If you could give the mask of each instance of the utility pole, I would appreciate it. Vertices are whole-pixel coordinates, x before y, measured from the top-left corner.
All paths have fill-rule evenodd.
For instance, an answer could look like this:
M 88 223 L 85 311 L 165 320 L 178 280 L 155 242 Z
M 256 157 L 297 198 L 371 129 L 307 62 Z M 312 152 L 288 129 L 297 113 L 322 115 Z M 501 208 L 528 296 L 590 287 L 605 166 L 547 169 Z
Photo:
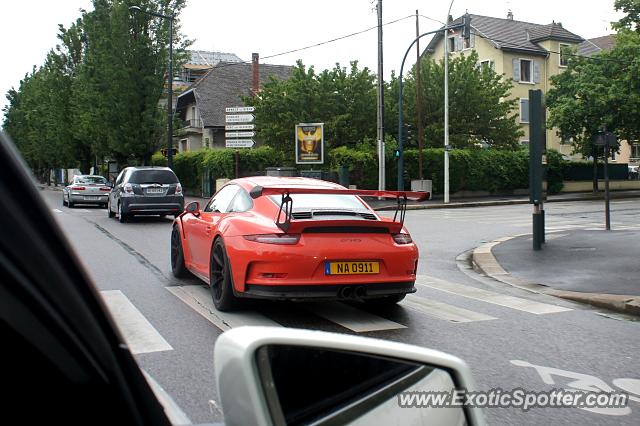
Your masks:
M 377 120 L 378 159 L 379 161 L 379 190 L 385 190 L 385 157 L 384 134 L 384 90 L 383 67 L 383 50 L 382 15 L 382 0 L 378 0 L 376 7 L 377 11 L 378 27 L 378 67 Z
M 452 6 L 454 0 L 451 0 L 449 8 L 445 22 L 446 22 L 444 34 L 444 92 L 445 90 L 444 98 L 444 203 L 449 203 L 449 148 L 450 150 L 449 141 L 449 108 L 448 85 L 448 58 L 449 54 L 448 43 L 449 26 L 450 24 L 449 20 Z
M 419 38 L 419 14 L 417 9 L 416 12 L 416 38 L 418 39 L 416 47 L 416 55 L 417 59 L 416 64 L 416 99 L 417 121 L 418 144 L 419 152 L 418 164 L 419 168 L 419 179 L 423 181 L 423 146 L 424 132 L 422 120 L 422 104 L 421 79 L 420 64 L 421 60 Z

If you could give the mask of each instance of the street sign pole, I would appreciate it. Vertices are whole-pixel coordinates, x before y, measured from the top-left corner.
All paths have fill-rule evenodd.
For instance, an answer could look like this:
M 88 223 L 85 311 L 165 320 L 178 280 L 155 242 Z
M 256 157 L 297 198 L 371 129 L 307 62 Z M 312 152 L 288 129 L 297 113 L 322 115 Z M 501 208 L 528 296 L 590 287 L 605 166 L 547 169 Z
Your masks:
M 542 189 L 543 173 L 543 148 L 545 144 L 544 113 L 541 90 L 529 90 L 529 115 L 530 121 L 529 128 L 530 134 L 529 153 L 530 157 L 529 172 L 530 201 L 534 206 L 532 215 L 533 247 L 534 250 L 540 250 L 545 239 L 543 199 Z
M 611 230 L 610 221 L 610 204 L 609 181 L 608 165 L 609 149 L 609 145 L 608 142 L 605 146 L 604 172 L 605 188 L 605 226 L 606 230 Z
M 609 184 L 608 161 L 610 153 L 610 148 L 617 148 L 617 140 L 614 133 L 606 131 L 606 126 L 604 126 L 603 130 L 594 135 L 594 144 L 597 146 L 603 146 L 604 156 L 604 169 L 605 191 L 605 230 L 611 230 L 610 217 L 610 191 Z M 598 156 L 594 154 L 594 162 Z

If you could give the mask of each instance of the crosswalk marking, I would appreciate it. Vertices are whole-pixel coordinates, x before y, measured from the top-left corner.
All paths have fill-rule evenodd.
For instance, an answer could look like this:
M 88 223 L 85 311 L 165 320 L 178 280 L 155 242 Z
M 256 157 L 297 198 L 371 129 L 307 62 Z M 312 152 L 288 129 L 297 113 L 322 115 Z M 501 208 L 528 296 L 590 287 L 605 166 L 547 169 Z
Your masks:
M 262 326 L 281 327 L 281 325 L 259 313 L 255 312 L 220 312 L 214 307 L 211 295 L 210 290 L 204 286 L 198 285 L 191 285 L 189 286 L 178 286 L 166 287 L 167 290 L 173 294 L 206 319 L 223 331 L 240 326 Z
M 401 324 L 382 318 L 378 316 L 338 302 L 324 303 L 310 304 L 306 306 L 306 310 L 358 333 L 365 332 L 387 330 L 408 328 Z
M 158 332 L 144 316 L 120 290 L 110 290 L 108 291 L 101 291 L 100 293 L 129 348 L 133 354 L 137 354 L 173 350 L 171 346 Z
M 458 284 L 451 282 L 430 277 L 418 277 L 420 281 L 418 284 L 423 286 L 473 299 L 538 315 L 545 314 L 571 311 L 571 309 L 559 306 L 534 301 L 497 293 L 470 286 Z
M 457 307 L 433 300 L 413 295 L 408 295 L 400 304 L 405 307 L 436 318 L 452 322 L 461 323 L 490 320 L 498 319 L 497 318 L 480 313 Z

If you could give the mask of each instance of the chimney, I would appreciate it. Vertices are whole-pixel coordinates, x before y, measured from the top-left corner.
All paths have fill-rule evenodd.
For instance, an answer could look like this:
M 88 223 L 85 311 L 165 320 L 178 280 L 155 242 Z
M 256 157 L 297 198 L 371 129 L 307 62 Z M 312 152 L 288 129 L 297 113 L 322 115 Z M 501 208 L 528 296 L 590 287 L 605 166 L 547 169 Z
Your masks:
M 258 93 L 260 88 L 259 57 L 259 53 L 252 53 L 252 92 L 254 96 Z
M 509 20 L 513 20 L 513 14 L 511 10 L 509 8 L 507 15 L 507 19 Z

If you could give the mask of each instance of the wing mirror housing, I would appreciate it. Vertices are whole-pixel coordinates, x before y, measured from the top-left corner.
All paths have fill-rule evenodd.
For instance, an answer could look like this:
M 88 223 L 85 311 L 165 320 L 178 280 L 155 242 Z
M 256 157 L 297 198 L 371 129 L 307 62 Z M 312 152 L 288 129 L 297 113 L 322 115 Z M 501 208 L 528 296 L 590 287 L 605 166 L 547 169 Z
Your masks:
M 349 424 L 366 425 L 408 424 L 419 425 L 485 425 L 484 415 L 480 408 L 461 405 L 422 407 L 404 403 L 402 397 L 417 392 L 447 393 L 476 390 L 469 367 L 459 358 L 442 352 L 406 344 L 357 336 L 277 327 L 240 327 L 224 332 L 217 340 L 214 351 L 214 362 L 218 393 L 227 425 Z
M 187 204 L 185 211 L 192 214 L 197 217 L 200 215 L 200 206 L 199 202 L 195 201 L 194 201 Z

